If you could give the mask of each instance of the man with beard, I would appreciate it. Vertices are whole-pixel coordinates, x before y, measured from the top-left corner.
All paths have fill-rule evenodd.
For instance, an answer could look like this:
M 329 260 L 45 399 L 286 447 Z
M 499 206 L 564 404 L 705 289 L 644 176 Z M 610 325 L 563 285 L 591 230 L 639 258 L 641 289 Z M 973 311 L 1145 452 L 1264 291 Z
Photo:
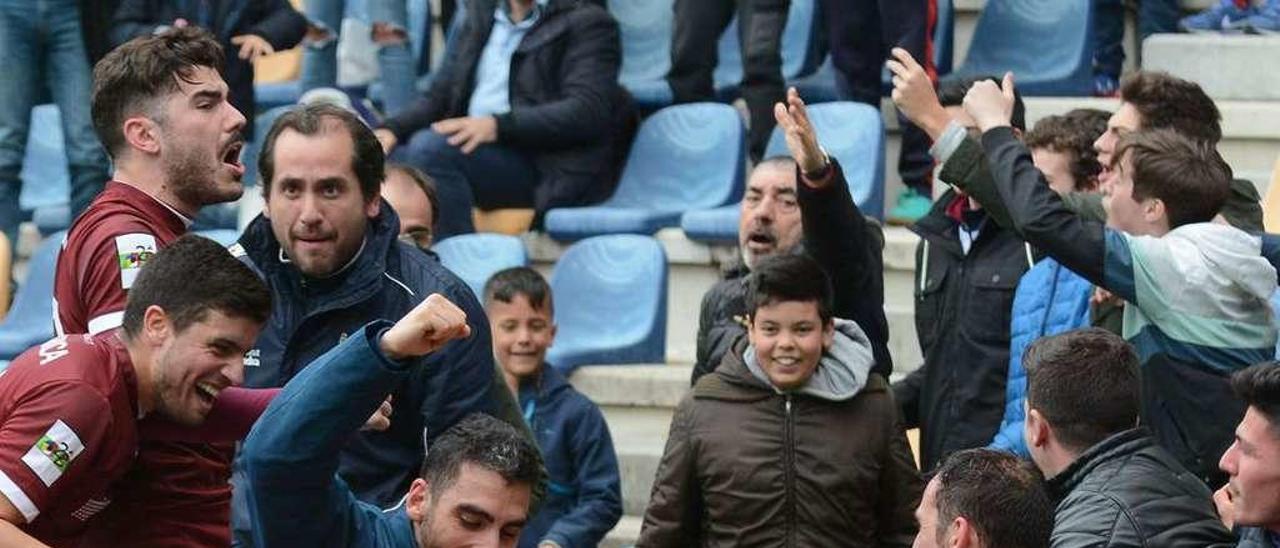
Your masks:
M 115 164 L 113 180 L 69 229 L 55 272 L 55 324 L 58 334 L 96 334 L 119 326 L 124 316 L 126 297 L 142 267 L 159 251 L 184 233 L 202 206 L 235 200 L 242 194 L 243 165 L 239 161 L 245 117 L 228 102 L 228 87 L 219 74 L 224 52 L 212 36 L 192 27 L 134 40 L 109 53 L 95 68 L 92 113 L 95 130 Z M 153 546 L 168 542 L 185 546 L 226 546 L 229 542 L 228 513 L 230 492 L 227 446 L 143 442 L 128 487 L 116 497 L 107 520 L 121 536 L 102 545 Z
M 760 259 L 772 255 L 805 252 L 816 259 L 833 282 L 835 316 L 854 320 L 870 339 L 875 362 L 872 370 L 888 379 L 893 367 L 887 346 L 888 328 L 883 309 L 882 234 L 877 223 L 866 220 L 852 199 L 840 165 L 822 150 L 798 92 L 789 89 L 786 103 L 775 103 L 774 115 L 784 132 L 791 155 L 766 158 L 752 170 L 741 206 L 738 233 L 742 261 L 703 296 L 697 340 L 697 356 L 691 383 L 714 370 L 736 339 L 747 333 L 743 321 L 747 311 L 745 278 Z

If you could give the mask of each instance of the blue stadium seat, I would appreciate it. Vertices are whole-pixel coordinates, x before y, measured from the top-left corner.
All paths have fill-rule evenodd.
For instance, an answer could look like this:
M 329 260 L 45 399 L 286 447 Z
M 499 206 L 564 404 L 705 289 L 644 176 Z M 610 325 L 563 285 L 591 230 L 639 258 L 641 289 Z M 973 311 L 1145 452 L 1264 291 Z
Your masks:
M 1277 290 L 1272 296 L 1270 300 L 1273 312 L 1273 318 L 1280 318 L 1280 290 Z M 1280 341 L 1278 341 L 1276 347 L 1275 358 L 1280 361 Z
M 791 80 L 800 78 L 814 71 L 820 63 L 822 49 L 814 38 L 817 34 L 816 0 L 791 0 L 781 43 L 784 80 Z M 718 46 L 718 63 L 713 76 L 717 93 L 724 101 L 736 97 L 738 86 L 744 76 L 739 35 L 739 25 L 736 16 L 721 36 Z
M 292 81 L 254 84 L 255 109 L 264 112 L 279 107 L 296 104 L 302 93 L 300 80 L 290 80 Z
M 57 258 L 66 233 L 59 232 L 44 239 L 35 251 L 29 262 L 26 280 L 20 286 L 9 312 L 0 325 L 0 360 L 11 360 L 32 346 L 42 343 L 54 336 L 53 319 L 53 289 Z
M 864 214 L 879 218 L 883 218 L 884 188 L 884 134 L 883 123 L 879 110 L 860 103 L 850 102 L 819 103 L 808 107 L 808 114 L 819 136 L 820 143 L 831 156 L 840 162 L 853 198 Z M 739 215 L 739 205 L 733 205 L 712 209 L 686 212 L 681 219 L 681 226 L 687 237 L 696 241 L 717 244 L 736 244 Z M 766 149 L 765 157 L 789 155 L 782 130 L 775 128 Z
M 42 220 L 42 232 L 65 229 L 71 221 L 69 211 L 70 178 L 59 109 L 54 104 L 44 104 L 32 108 L 27 144 L 21 173 L 22 187 L 19 201 L 21 209 L 40 216 Z
M 258 183 L 258 156 L 261 143 L 278 117 L 296 106 L 291 103 L 274 107 L 256 116 L 254 122 L 255 139 L 246 143 L 240 159 L 245 166 L 245 173 L 242 179 L 247 191 Z
M 828 102 L 841 100 L 844 95 L 841 91 L 842 84 L 837 81 L 839 77 L 832 63 L 831 57 L 827 55 L 813 73 L 800 78 L 789 78 L 789 85 L 796 87 L 804 99 L 810 103 Z M 952 72 L 954 53 L 954 8 L 952 0 L 937 0 L 937 19 L 933 35 L 934 61 L 937 74 L 941 76 Z M 888 95 L 892 87 L 887 68 L 882 73 L 883 94 Z
M 483 299 L 483 289 L 485 284 L 492 275 L 506 268 L 528 265 L 528 256 L 523 243 L 518 237 L 491 233 L 476 233 L 454 236 L 435 243 L 432 249 L 440 258 L 442 264 L 464 281 L 478 298 Z
M 630 92 L 641 109 L 652 110 L 670 105 L 673 99 L 672 91 L 665 79 L 671 65 L 671 44 L 673 29 L 673 0 L 608 0 L 608 8 L 620 25 L 623 58 L 618 81 Z
M 195 232 L 195 234 L 212 240 L 226 247 L 236 243 L 239 239 L 240 233 L 233 229 L 213 229 L 209 230 L 200 230 Z
M 644 121 L 640 127 L 615 192 L 608 200 L 596 206 L 553 209 L 547 213 L 544 225 L 547 233 L 556 240 L 575 240 L 603 234 L 652 234 L 664 227 L 676 226 L 685 210 L 710 208 L 736 202 L 742 195 L 745 158 L 745 131 L 741 118 L 733 107 L 717 103 L 691 103 L 662 109 Z
M 1030 96 L 1087 96 L 1093 93 L 1092 63 L 1094 27 L 1092 20 L 1094 11 L 1093 2 L 1085 0 L 988 0 L 977 23 L 966 60 L 950 77 L 955 78 L 979 75 L 1001 76 L 1005 71 L 1013 71 L 1020 93 Z
M 579 365 L 595 364 L 661 363 L 665 361 L 667 303 L 667 261 L 661 245 L 651 237 L 631 235 L 612 235 L 592 238 L 577 243 L 566 250 L 556 265 L 550 281 L 553 291 L 557 337 L 547 356 L 547 362 L 566 374 Z

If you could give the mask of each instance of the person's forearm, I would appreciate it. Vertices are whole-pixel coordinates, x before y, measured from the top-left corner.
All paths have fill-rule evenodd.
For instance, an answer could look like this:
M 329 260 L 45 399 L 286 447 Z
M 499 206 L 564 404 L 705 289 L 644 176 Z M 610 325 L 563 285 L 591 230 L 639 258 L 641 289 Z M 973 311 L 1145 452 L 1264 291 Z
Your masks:
M 28 535 L 13 524 L 6 521 L 0 520 L 0 546 L 8 548 L 50 548 L 49 546 Z

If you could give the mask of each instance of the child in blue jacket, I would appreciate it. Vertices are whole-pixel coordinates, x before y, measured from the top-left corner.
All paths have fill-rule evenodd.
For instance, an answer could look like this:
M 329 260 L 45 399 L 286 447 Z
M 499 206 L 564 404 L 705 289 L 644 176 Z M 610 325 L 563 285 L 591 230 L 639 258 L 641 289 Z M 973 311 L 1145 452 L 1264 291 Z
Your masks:
M 495 361 L 499 364 L 509 387 L 516 395 L 525 419 L 540 448 L 549 477 L 547 496 L 541 508 L 525 526 L 518 545 L 522 548 L 573 547 L 595 547 L 616 524 L 622 515 L 619 471 L 610 433 L 599 408 L 571 386 L 560 372 L 544 363 L 545 356 L 555 337 L 551 289 L 541 275 L 526 266 L 500 271 L 487 282 L 484 292 L 484 305 L 491 327 Z

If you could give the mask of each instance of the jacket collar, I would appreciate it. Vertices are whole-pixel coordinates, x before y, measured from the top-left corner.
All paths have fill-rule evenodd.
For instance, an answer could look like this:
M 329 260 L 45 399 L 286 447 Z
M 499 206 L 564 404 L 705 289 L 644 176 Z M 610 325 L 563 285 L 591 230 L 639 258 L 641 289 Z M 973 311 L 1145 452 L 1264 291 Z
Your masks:
M 1148 431 L 1143 428 L 1135 428 L 1112 435 L 1080 454 L 1078 458 L 1064 470 L 1047 481 L 1050 492 L 1059 500 L 1066 496 L 1097 468 L 1103 464 L 1124 456 L 1132 454 L 1152 446 L 1153 442 Z
M 364 243 L 351 262 L 334 275 L 323 279 L 310 278 L 302 274 L 292 262 L 288 260 L 272 232 L 270 219 L 260 214 L 246 228 L 239 241 L 247 256 L 273 287 L 288 287 L 294 295 L 302 296 L 305 302 L 320 303 L 316 311 L 342 308 L 360 302 L 381 289 L 380 277 L 398 262 L 394 256 L 398 244 L 399 220 L 393 209 L 384 205 L 377 216 L 368 221 Z

